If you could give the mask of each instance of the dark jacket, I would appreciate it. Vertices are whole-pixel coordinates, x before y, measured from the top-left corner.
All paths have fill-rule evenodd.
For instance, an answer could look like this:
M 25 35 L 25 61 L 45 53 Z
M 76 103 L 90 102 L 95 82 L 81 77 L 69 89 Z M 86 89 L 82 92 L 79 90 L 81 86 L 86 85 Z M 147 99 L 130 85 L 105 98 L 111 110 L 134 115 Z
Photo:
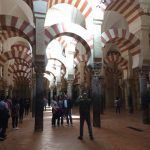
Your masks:
M 78 100 L 79 106 L 79 111 L 80 115 L 89 115 L 90 113 L 90 111 L 91 99 L 90 99 L 86 97 L 82 97 L 84 98 L 79 98 L 79 102 Z

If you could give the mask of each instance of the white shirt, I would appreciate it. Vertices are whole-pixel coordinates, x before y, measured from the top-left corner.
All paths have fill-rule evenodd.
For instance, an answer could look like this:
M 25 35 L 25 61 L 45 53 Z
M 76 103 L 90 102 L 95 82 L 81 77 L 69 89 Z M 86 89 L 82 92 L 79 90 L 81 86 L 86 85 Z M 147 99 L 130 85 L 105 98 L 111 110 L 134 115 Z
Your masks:
M 68 100 L 64 100 L 64 107 L 67 108 L 68 108 L 67 101 Z

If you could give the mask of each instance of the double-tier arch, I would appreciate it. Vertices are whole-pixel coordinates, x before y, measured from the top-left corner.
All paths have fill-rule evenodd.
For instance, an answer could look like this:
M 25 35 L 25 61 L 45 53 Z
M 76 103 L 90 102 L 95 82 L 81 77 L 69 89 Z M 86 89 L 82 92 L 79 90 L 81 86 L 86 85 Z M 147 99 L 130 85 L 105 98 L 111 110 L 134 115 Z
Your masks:
M 110 29 L 102 33 L 101 38 L 102 45 L 103 49 L 105 47 L 107 43 L 115 43 L 118 47 L 121 53 L 123 53 L 127 51 L 129 51 L 130 52 L 132 56 L 139 54 L 140 54 L 141 51 L 140 46 L 140 41 L 135 35 L 124 29 L 119 29 L 114 28 Z
M 46 46 L 54 39 L 60 36 L 64 36 L 62 35 L 73 37 L 76 41 L 80 41 L 82 45 L 83 45 L 87 52 L 88 56 L 88 58 L 90 57 L 92 49 L 93 49 L 93 35 L 90 34 L 87 30 L 80 26 L 76 24 L 72 23 L 58 23 L 60 24 L 56 24 L 49 27 L 45 29 L 45 38 L 46 36 L 45 42 Z
M 109 53 L 105 58 L 104 56 L 104 65 L 108 66 L 111 65 L 115 64 L 116 66 L 117 67 L 122 69 L 123 70 L 128 68 L 128 61 L 122 57 L 121 58 L 121 54 L 118 52 L 117 51 Z
M 0 15 L 0 29 L 3 30 L 7 30 L 8 33 L 8 31 L 11 32 L 9 31 L 18 32 L 16 33 L 20 35 L 19 36 L 25 37 L 25 39 L 26 39 L 31 43 L 29 44 L 34 45 L 35 43 L 35 30 L 34 28 L 30 23 L 15 16 L 4 15 Z M 15 36 L 16 36 L 16 34 L 15 34 L 10 37 Z
M 12 50 L 5 52 L 4 53 L 0 55 L 0 65 L 4 66 L 4 65 L 8 60 L 15 59 L 22 59 L 28 63 L 28 64 L 32 64 L 32 59 L 30 54 L 29 56 L 26 52 L 26 50 L 22 51 L 20 51 L 17 49 L 12 49 Z

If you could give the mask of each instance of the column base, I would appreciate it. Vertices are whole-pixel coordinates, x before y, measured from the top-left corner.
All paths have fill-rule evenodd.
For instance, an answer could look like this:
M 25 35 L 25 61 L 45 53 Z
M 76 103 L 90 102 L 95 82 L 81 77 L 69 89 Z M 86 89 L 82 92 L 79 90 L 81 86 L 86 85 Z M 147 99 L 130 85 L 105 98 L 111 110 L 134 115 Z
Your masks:
M 132 107 L 129 107 L 128 112 L 128 113 L 132 114 L 134 112 Z
M 43 132 L 43 129 L 34 129 L 34 132 Z
M 143 118 L 142 122 L 143 120 L 143 124 L 150 124 L 150 116 L 149 109 L 145 109 L 147 110 L 143 110 L 142 113 L 142 120 Z
M 94 113 L 93 111 L 93 127 L 101 128 L 101 122 L 100 115 L 100 111 L 99 114 L 96 110 Z
M 37 132 L 42 132 L 43 130 L 43 116 L 35 116 L 35 122 L 34 131 Z M 42 113 L 43 113 L 43 112 L 42 111 Z

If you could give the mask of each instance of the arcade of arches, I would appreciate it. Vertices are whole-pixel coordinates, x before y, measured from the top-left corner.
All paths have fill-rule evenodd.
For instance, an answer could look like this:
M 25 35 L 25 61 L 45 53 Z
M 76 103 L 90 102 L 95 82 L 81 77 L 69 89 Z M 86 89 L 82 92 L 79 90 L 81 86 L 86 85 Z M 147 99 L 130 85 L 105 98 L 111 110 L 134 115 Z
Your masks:
M 42 100 L 45 95 L 50 99 L 55 95 L 66 93 L 75 101 L 82 91 L 86 90 L 93 100 L 93 121 L 95 126 L 100 126 L 100 114 L 104 108 L 112 108 L 114 104 L 114 100 L 117 95 L 121 98 L 123 107 L 131 113 L 135 110 L 140 110 L 142 114 L 142 121 L 146 124 L 150 124 L 149 107 L 149 102 L 146 95 L 149 91 L 150 79 L 150 1 L 148 0 L 72 0 L 0 0 L 0 89 L 0 94 L 5 96 L 30 97 L 32 104 L 32 111 L 35 118 L 35 131 L 43 131 L 43 115 Z

